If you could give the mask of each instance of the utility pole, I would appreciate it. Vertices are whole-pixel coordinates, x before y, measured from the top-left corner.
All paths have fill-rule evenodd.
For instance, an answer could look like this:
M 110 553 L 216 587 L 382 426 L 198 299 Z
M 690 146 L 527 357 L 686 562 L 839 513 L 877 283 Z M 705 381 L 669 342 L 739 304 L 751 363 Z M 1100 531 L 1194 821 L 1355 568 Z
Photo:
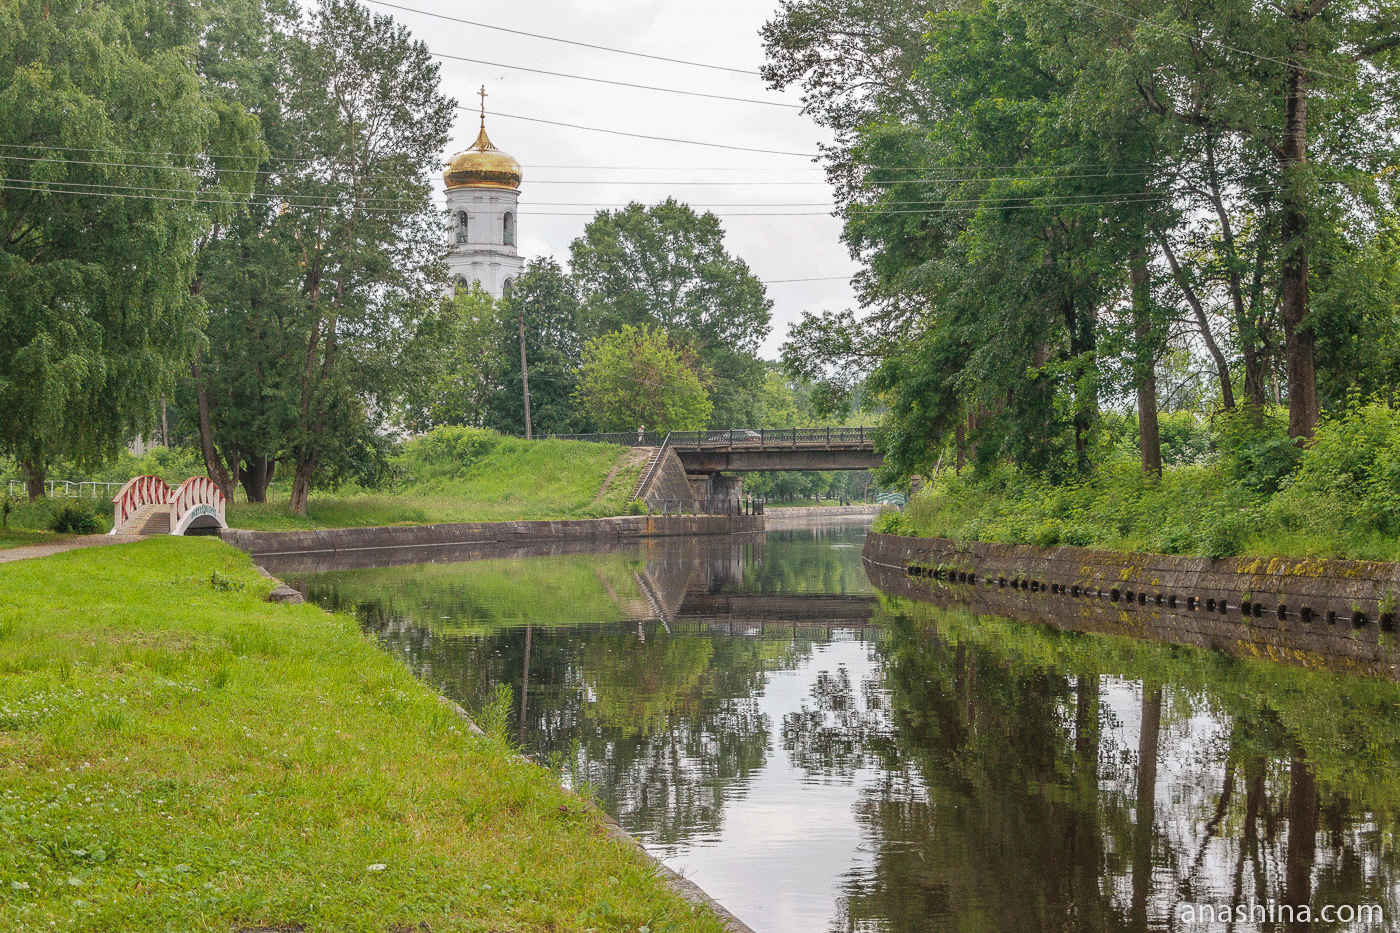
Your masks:
M 528 380 L 528 369 L 526 353 L 525 334 L 523 322 L 523 301 L 518 318 L 519 327 L 523 393 L 525 424 L 525 435 L 527 440 L 532 440 L 532 426 L 530 396 Z

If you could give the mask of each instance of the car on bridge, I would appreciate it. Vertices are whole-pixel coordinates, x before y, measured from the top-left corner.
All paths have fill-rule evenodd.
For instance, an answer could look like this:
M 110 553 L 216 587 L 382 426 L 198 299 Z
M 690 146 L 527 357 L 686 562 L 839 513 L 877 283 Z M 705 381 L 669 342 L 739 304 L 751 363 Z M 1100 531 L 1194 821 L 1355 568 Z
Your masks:
M 763 435 L 759 432 L 751 430 L 730 430 L 707 437 L 704 443 L 734 444 L 762 443 Z

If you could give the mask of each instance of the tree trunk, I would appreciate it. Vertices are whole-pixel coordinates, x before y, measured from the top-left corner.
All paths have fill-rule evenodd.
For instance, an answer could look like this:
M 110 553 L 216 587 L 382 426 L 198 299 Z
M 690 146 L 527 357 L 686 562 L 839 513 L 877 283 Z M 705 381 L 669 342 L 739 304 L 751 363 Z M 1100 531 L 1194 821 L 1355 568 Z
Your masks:
M 1155 800 L 1163 692 L 1161 686 L 1144 682 L 1143 687 L 1142 714 L 1139 742 L 1138 774 L 1136 794 L 1136 812 L 1134 824 L 1132 862 L 1131 929 L 1147 930 L 1147 902 L 1151 893 L 1152 865 L 1151 858 L 1154 838 Z
M 304 517 L 307 513 L 307 506 L 309 499 L 309 492 L 316 465 L 317 456 L 314 452 L 307 453 L 299 451 L 296 454 L 295 467 L 289 509 L 292 513 Z
M 1315 333 L 1305 321 L 1309 308 L 1308 220 L 1302 187 L 1306 184 L 1307 144 L 1307 118 L 1306 77 L 1300 59 L 1309 50 L 1305 32 L 1292 45 L 1289 61 L 1289 81 L 1283 142 L 1279 156 L 1283 177 L 1283 190 L 1281 216 L 1282 256 L 1280 279 L 1280 309 L 1285 335 L 1285 347 L 1289 393 L 1289 437 L 1294 438 L 1312 438 L 1318 419 L 1315 364 Z M 1306 19 L 1299 27 L 1306 30 Z
M 1286 884 L 1284 902 L 1294 907 L 1295 912 L 1312 899 L 1312 879 L 1316 850 L 1316 836 L 1319 819 L 1319 798 L 1315 777 L 1301 752 L 1293 757 L 1290 768 L 1289 823 L 1286 853 Z M 1287 931 L 1313 929 L 1312 925 L 1294 920 L 1284 925 Z
M 265 503 L 268 489 L 275 475 L 276 463 L 265 454 L 249 457 L 242 463 L 241 480 L 247 499 L 250 503 Z
M 1061 309 L 1069 335 L 1069 354 L 1078 369 L 1074 389 L 1074 407 L 1073 422 L 1076 456 L 1076 469 L 1080 472 L 1088 472 L 1092 465 L 1089 456 L 1090 433 L 1098 416 L 1098 391 L 1097 364 L 1095 360 L 1097 315 L 1094 309 L 1084 310 L 1071 296 L 1065 296 Z
M 18 463 L 25 481 L 28 500 L 32 502 L 45 497 L 45 485 L 47 470 L 42 464 L 31 461 L 22 460 Z
M 1155 374 L 1155 350 L 1151 317 L 1150 279 L 1144 250 L 1134 250 L 1130 263 L 1135 353 L 1134 369 L 1142 471 L 1149 475 L 1161 476 L 1162 472 L 1156 379 Z
M 231 459 L 233 476 L 225 467 L 215 448 L 206 386 L 202 372 L 202 351 L 197 349 L 190 369 L 197 394 L 197 413 L 201 452 L 207 475 L 220 489 L 227 500 L 232 498 L 238 486 L 238 469 L 236 456 Z
M 1223 406 L 1227 410 L 1233 410 L 1235 405 L 1228 364 L 1210 329 L 1208 318 L 1199 297 L 1187 279 L 1168 240 L 1162 231 L 1154 229 L 1153 232 L 1161 248 L 1176 281 L 1193 312 L 1200 334 L 1216 366 Z
M 1210 188 L 1209 195 L 1221 230 L 1221 248 L 1225 254 L 1226 283 L 1234 311 L 1237 337 L 1244 370 L 1244 393 L 1246 406 L 1257 416 L 1267 404 L 1263 367 L 1259 351 L 1259 331 L 1250 313 L 1257 310 L 1258 285 L 1262 276 L 1261 264 L 1266 253 L 1265 246 L 1269 218 L 1267 208 L 1257 237 L 1259 248 L 1254 278 L 1254 293 L 1247 305 L 1239 269 L 1239 254 L 1232 223 L 1224 200 L 1215 157 L 1214 134 L 1207 136 L 1206 158 Z

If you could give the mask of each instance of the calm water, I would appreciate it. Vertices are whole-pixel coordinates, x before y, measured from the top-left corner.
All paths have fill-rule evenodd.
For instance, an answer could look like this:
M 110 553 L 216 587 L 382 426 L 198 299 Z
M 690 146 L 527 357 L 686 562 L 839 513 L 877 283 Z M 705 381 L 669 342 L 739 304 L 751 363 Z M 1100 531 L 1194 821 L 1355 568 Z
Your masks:
M 877 596 L 858 560 L 863 529 L 785 531 L 739 541 L 659 542 L 608 554 L 564 555 L 282 575 L 324 605 L 354 611 L 385 648 L 471 710 L 479 710 L 500 684 L 510 689 L 509 733 L 527 752 L 562 767 L 647 847 L 758 931 L 1400 930 L 1400 875 L 1395 834 L 1400 791 L 1400 691 L 1392 683 L 1296 669 L 1128 639 L 1079 634 Z M 1280 903 L 1348 916 L 1364 905 L 1379 905 L 1384 923 L 1287 923 Z M 1263 917 L 1261 922 L 1198 923 L 1204 907 Z

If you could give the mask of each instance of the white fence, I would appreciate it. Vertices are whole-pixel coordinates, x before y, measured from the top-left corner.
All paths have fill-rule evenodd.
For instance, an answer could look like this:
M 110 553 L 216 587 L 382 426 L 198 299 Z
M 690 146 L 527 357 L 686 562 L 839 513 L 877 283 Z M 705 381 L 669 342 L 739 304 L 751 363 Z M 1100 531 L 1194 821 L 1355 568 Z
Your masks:
M 47 480 L 45 484 L 47 495 L 51 497 L 85 497 L 109 499 L 126 484 L 120 482 L 73 481 L 61 480 Z M 24 480 L 8 480 L 6 492 L 9 496 L 27 497 L 27 486 Z

